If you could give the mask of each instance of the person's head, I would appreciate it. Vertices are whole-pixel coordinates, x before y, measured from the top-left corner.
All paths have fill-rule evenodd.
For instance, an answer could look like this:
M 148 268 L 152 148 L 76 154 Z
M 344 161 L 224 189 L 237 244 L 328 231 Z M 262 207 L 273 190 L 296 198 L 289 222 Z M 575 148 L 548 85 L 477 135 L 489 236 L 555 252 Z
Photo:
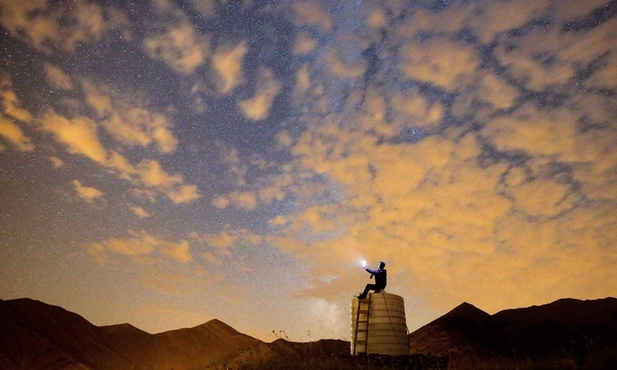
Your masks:
M 379 261 L 379 269 L 381 269 L 385 268 L 385 264 L 382 260 L 380 263 Z

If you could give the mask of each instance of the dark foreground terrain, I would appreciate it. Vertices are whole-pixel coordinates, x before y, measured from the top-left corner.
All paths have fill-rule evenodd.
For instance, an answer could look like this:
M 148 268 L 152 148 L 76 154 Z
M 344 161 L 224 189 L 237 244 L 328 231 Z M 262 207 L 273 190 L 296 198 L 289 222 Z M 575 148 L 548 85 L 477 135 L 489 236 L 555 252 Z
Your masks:
M 223 322 L 212 320 L 199 326 L 156 334 L 147 333 L 127 324 L 98 327 L 76 314 L 59 307 L 28 299 L 0 301 L 0 369 L 285 369 L 579 369 L 617 369 L 617 298 L 586 301 L 565 298 L 546 305 L 502 311 L 492 316 L 466 302 L 409 335 L 410 351 L 407 356 L 349 356 L 349 342 L 338 340 L 322 340 L 305 343 L 290 342 L 281 339 L 266 343 L 239 332 Z

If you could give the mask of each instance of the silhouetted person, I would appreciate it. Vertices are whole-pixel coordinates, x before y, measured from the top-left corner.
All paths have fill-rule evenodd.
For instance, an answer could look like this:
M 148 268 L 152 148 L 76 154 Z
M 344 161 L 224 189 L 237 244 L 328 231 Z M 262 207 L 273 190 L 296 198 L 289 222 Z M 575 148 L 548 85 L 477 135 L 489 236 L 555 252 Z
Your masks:
M 378 268 L 374 270 L 369 268 L 365 266 L 364 268 L 367 272 L 371 273 L 371 278 L 375 277 L 375 284 L 367 284 L 362 294 L 357 297 L 360 299 L 365 299 L 367 295 L 370 290 L 377 291 L 381 290 L 386 288 L 387 282 L 387 270 L 384 269 L 385 265 L 385 262 L 380 262 Z

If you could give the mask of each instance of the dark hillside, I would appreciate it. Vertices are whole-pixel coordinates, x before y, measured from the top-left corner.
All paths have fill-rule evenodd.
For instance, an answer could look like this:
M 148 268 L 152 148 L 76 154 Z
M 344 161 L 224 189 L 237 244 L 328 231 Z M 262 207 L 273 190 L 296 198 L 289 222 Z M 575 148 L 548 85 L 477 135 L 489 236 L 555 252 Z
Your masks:
M 0 301 L 0 369 L 177 369 L 284 369 L 292 367 L 299 369 L 434 369 L 481 368 L 528 369 L 543 368 L 608 369 L 617 368 L 617 298 L 586 301 L 565 298 L 546 305 L 507 310 L 490 315 L 468 303 L 463 303 L 441 317 L 410 334 L 410 354 L 406 356 L 349 356 L 349 342 L 327 339 L 306 343 L 291 342 L 279 339 L 271 343 L 266 343 L 241 333 L 219 320 L 212 320 L 195 327 L 150 334 L 128 324 L 98 327 L 76 314 L 59 307 L 28 299 Z

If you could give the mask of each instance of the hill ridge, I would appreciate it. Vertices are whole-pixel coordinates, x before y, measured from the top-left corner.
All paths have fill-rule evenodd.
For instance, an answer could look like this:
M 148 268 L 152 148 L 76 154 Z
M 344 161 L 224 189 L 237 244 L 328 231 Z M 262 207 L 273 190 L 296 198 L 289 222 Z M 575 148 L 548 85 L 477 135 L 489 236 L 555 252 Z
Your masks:
M 50 305 L 30 298 L 22 298 L 14 300 L 0 300 L 0 368 L 21 368 L 130 369 L 163 368 L 186 369 L 226 366 L 256 368 L 283 363 L 310 362 L 311 358 L 330 359 L 349 355 L 349 342 L 329 339 L 303 343 L 280 340 L 267 343 L 242 333 L 220 320 L 213 319 L 191 328 L 185 328 L 150 334 L 128 323 L 103 326 L 94 325 L 84 318 L 59 306 Z M 585 300 L 566 298 L 542 305 L 503 310 L 491 315 L 467 302 L 462 303 L 440 317 L 409 334 L 410 356 L 432 356 L 447 359 L 452 367 L 470 367 L 470 359 L 498 358 L 513 361 L 517 358 L 555 358 L 561 356 L 575 356 L 578 363 L 586 363 L 599 349 L 612 365 L 617 363 L 617 298 L 609 297 L 603 299 Z
M 465 302 L 437 319 L 410 334 L 410 353 L 441 356 L 447 356 L 456 363 L 463 361 L 469 367 L 470 358 L 477 357 L 512 358 L 523 356 L 530 358 L 546 358 L 593 352 L 617 353 L 617 298 L 608 297 L 603 299 L 584 300 L 568 298 L 541 305 L 503 310 L 491 315 Z

